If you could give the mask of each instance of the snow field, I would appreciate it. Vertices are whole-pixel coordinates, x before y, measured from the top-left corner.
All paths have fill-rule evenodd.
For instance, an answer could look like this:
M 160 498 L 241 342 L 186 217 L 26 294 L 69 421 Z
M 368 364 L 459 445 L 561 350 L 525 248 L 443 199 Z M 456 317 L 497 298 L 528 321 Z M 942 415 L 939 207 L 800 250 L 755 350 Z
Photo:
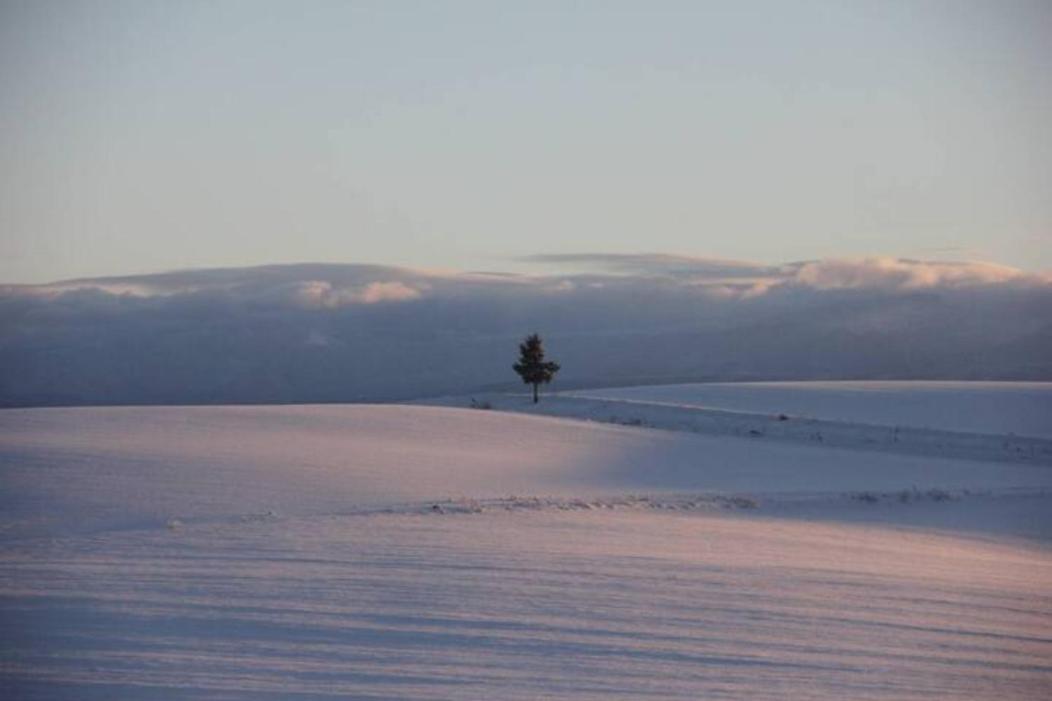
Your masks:
M 4 552 L 5 684 L 20 698 L 418 699 L 649 698 L 1033 699 L 1041 697 L 1052 680 L 1052 604 L 1047 595 L 1052 559 L 1044 549 L 888 529 L 720 516 L 619 512 L 532 513 L 451 516 L 391 514 L 291 518 L 276 522 L 189 525 L 176 531 L 131 531 L 52 542 L 31 558 Z
M 1038 459 L 987 459 L 986 442 L 954 444 L 964 455 L 812 444 L 786 437 L 663 431 L 591 421 L 429 406 L 303 406 L 0 410 L 0 687 L 13 699 L 607 699 L 611 698 L 1034 699 L 1052 691 L 1052 468 Z M 595 407 L 564 397 L 539 407 Z

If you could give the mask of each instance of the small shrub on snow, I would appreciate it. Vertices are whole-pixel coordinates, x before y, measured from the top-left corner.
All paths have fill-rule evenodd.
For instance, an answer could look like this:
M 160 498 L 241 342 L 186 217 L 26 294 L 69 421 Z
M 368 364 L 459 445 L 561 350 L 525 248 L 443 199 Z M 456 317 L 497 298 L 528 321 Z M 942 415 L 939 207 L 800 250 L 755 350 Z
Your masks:
M 727 503 L 733 508 L 748 509 L 754 509 L 759 507 L 759 503 L 755 498 L 740 496 L 734 496 L 727 499 Z
M 870 504 L 876 503 L 881 499 L 878 495 L 871 492 L 858 492 L 851 495 L 851 499 Z

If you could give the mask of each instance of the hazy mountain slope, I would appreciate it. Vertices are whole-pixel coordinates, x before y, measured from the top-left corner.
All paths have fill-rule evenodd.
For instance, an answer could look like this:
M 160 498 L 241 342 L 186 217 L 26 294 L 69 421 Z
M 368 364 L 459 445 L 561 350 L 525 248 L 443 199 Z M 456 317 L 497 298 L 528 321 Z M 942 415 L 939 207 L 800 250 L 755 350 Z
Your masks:
M 298 265 L 182 272 L 0 287 L 0 405 L 33 405 L 318 402 L 383 400 L 515 386 L 510 368 L 519 339 L 538 330 L 563 367 L 557 381 L 564 387 L 728 379 L 1052 379 L 1052 286 L 1045 277 L 969 264 L 830 262 L 720 272 L 706 267 L 606 274 L 528 275 L 449 273 L 363 265 Z

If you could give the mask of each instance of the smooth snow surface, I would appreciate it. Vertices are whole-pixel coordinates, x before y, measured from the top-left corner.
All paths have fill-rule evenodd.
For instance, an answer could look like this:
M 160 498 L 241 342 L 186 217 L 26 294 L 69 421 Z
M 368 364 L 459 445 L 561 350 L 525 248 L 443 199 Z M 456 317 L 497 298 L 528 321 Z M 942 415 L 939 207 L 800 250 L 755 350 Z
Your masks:
M 1037 440 L 1032 457 L 990 460 L 986 442 L 959 441 L 953 459 L 920 452 L 866 449 L 864 428 L 853 429 L 858 448 L 744 436 L 661 430 L 550 417 L 430 406 L 304 406 L 5 410 L 0 413 L 0 684 L 5 699 L 607 699 L 611 698 L 1034 699 L 1052 692 L 1052 471 Z

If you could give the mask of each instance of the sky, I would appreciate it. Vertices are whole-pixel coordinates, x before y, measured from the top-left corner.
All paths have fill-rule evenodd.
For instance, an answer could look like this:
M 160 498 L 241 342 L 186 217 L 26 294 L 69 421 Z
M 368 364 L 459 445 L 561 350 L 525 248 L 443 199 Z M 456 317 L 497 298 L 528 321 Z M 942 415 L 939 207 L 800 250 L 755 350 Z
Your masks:
M 1033 273 L 1052 269 L 1052 7 L 1047 1 L 631 2 L 154 2 L 150 0 L 45 2 L 0 0 L 0 283 L 21 283 L 178 269 L 296 262 L 373 263 L 430 269 L 509 270 L 533 268 L 574 255 L 659 253 L 766 263 L 879 255 L 921 259 L 990 261 Z

